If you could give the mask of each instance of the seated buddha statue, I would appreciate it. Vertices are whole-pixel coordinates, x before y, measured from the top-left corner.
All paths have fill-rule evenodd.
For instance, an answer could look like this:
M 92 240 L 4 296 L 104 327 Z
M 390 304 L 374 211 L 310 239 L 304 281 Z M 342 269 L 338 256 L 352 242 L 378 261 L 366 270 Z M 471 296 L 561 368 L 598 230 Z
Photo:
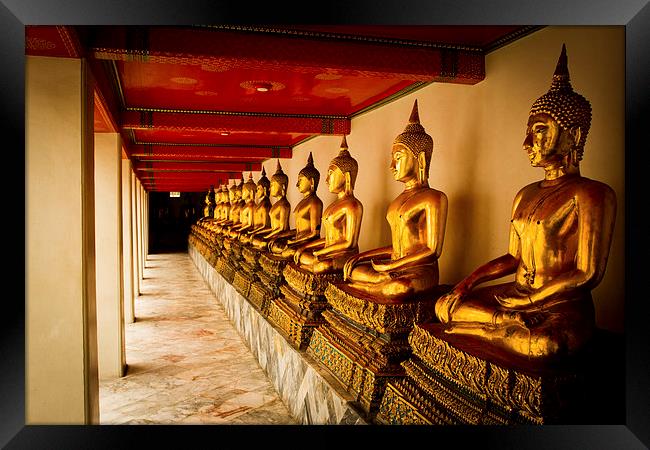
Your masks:
M 328 171 L 326 182 L 331 193 L 337 194 L 337 198 L 326 208 L 322 216 L 322 227 L 325 237 L 310 242 L 296 249 L 294 256 L 294 261 L 300 268 L 316 274 L 331 273 L 342 269 L 347 259 L 358 252 L 358 240 L 363 211 L 363 207 L 360 201 L 354 197 L 353 191 L 358 171 L 358 163 L 349 153 L 345 135 L 343 137 L 339 154 L 331 161 Z
M 433 140 L 425 131 L 419 121 L 418 105 L 416 99 L 408 124 L 403 132 L 393 142 L 390 169 L 395 180 L 404 183 L 404 191 L 391 202 L 387 211 L 386 217 L 391 229 L 392 245 L 371 250 L 352 256 L 344 265 L 343 275 L 349 286 L 361 291 L 397 301 L 416 294 L 427 291 L 438 285 L 439 274 L 438 261 L 443 245 L 447 212 L 447 198 L 444 193 L 428 186 L 429 167 L 433 148 Z
M 204 202 L 203 216 L 200 220 L 200 221 L 204 221 L 212 217 L 213 203 L 212 205 L 211 193 L 214 187 L 210 186 L 210 188 L 205 197 Z
M 279 199 L 271 206 L 269 211 L 270 227 L 253 233 L 252 244 L 257 250 L 266 250 L 269 241 L 283 236 L 290 232 L 289 227 L 290 204 L 286 198 L 286 194 L 288 182 L 288 177 L 282 170 L 279 160 L 278 159 L 276 171 L 270 181 L 270 195 Z
M 220 215 L 219 219 L 217 223 L 223 222 L 229 219 L 229 214 L 231 205 L 230 204 L 231 201 L 230 196 L 228 189 L 226 185 L 222 185 L 221 190 L 222 202 Z
M 256 191 L 255 195 L 258 201 L 253 212 L 253 226 L 247 231 L 242 231 L 239 236 L 239 239 L 242 244 L 247 245 L 251 243 L 252 238 L 258 234 L 265 233 L 271 230 L 269 212 L 271 208 L 271 202 L 269 198 L 270 182 L 266 176 L 265 169 L 262 168 L 261 176 L 257 183 Z
M 254 211 L 256 206 L 255 198 L 256 184 L 252 178 L 252 173 L 250 173 L 248 180 L 242 185 L 242 195 L 243 205 L 241 208 L 239 215 L 239 223 L 231 226 L 225 236 L 226 240 L 223 242 L 227 246 L 227 240 L 238 239 L 239 235 L 243 232 L 253 228 Z
M 436 314 L 441 322 L 448 324 L 446 332 L 464 335 L 475 335 L 511 352 L 531 358 L 555 358 L 575 353 L 589 341 L 595 328 L 595 314 L 590 291 L 599 284 L 605 271 L 615 221 L 616 205 L 615 192 L 606 184 L 581 176 L 579 167 L 591 121 L 591 106 L 588 100 L 573 90 L 569 77 L 566 50 L 563 46 L 549 91 L 534 102 L 530 111 L 523 146 L 532 166 L 544 169 L 544 179 L 526 186 L 517 193 L 513 202 L 508 253 L 482 265 L 455 286 L 449 294 L 439 298 L 436 304 Z M 478 284 L 514 273 L 514 281 L 475 289 Z
M 216 226 L 215 231 L 218 235 L 226 234 L 230 227 L 237 225 L 240 221 L 240 213 L 244 203 L 242 199 L 243 181 L 243 175 L 238 184 L 233 184 L 229 189 L 230 206 L 228 212 L 228 219 L 221 222 Z
M 292 258 L 296 249 L 305 244 L 316 239 L 320 238 L 320 229 L 322 216 L 323 204 L 316 193 L 320 178 L 320 172 L 314 167 L 312 153 L 310 152 L 306 166 L 299 172 L 296 186 L 301 194 L 303 195 L 303 199 L 295 206 L 294 213 L 296 228 L 287 232 L 283 237 L 279 235 L 274 237 L 269 242 L 268 247 L 273 254 L 282 258 Z M 288 216 L 287 219 L 286 217 L 288 227 Z M 288 237 L 289 239 L 282 239 Z
M 215 204 L 213 212 L 213 219 L 218 221 L 221 217 L 221 213 L 223 202 L 223 198 L 221 188 L 220 186 L 214 188 L 214 194 Z

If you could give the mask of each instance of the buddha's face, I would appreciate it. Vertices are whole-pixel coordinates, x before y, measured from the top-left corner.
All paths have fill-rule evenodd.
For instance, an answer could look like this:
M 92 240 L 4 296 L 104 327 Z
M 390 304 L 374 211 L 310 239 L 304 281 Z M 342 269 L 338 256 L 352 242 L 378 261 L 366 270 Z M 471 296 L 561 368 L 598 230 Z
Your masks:
M 257 187 L 256 192 L 256 197 L 259 199 L 263 198 L 265 195 L 265 189 L 263 185 L 259 184 Z
M 243 200 L 247 201 L 251 199 L 252 199 L 253 193 L 254 192 L 252 188 L 248 186 L 244 186 L 242 189 L 242 196 Z
M 298 180 L 296 185 L 300 193 L 304 194 L 311 191 L 312 187 L 311 182 L 308 178 L 303 175 L 299 175 Z
M 345 189 L 345 175 L 338 167 L 334 166 L 330 166 L 327 173 L 326 182 L 331 193 L 339 193 Z
M 236 190 L 234 189 L 230 189 L 228 193 L 229 199 L 232 204 L 235 200 L 236 202 Z
M 234 199 L 235 202 L 240 200 L 241 198 L 242 200 L 242 189 L 240 188 L 236 188 L 234 192 L 235 192 Z
M 391 156 L 392 156 L 391 161 L 390 168 L 393 174 L 395 180 L 405 182 L 416 177 L 417 178 L 418 162 L 413 153 L 401 144 L 395 144 L 392 149 Z
M 566 132 L 551 116 L 545 113 L 540 113 L 530 116 L 528 121 L 523 148 L 527 152 L 531 165 L 535 167 L 545 167 L 560 164 L 565 156 L 571 149 L 572 142 L 570 133 Z

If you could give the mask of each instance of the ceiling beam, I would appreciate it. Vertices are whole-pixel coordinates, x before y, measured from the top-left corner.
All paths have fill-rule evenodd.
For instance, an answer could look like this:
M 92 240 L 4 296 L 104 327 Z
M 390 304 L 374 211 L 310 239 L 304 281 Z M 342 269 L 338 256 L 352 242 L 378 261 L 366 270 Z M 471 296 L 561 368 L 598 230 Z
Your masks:
M 132 152 L 129 157 L 138 160 L 154 160 L 162 159 L 196 161 L 228 162 L 228 160 L 245 161 L 252 160 L 256 162 L 272 158 L 291 159 L 293 150 L 289 147 L 264 148 L 256 147 L 234 146 L 221 147 L 203 146 L 193 146 L 167 145 L 135 144 L 131 146 Z
M 122 127 L 126 129 L 142 130 L 205 131 L 218 133 L 223 132 L 264 132 L 314 134 L 328 134 L 337 135 L 350 133 L 350 119 L 345 117 L 333 116 L 288 115 L 253 113 L 229 113 L 221 112 L 197 114 L 190 111 L 183 112 L 125 111 L 122 115 Z
M 116 26 L 95 35 L 90 43 L 93 58 L 128 62 L 133 61 L 201 66 L 206 70 L 219 71 L 234 69 L 271 70 L 286 70 L 287 66 L 297 71 L 315 74 L 333 72 L 339 75 L 361 77 L 386 77 L 425 82 L 440 81 L 474 84 L 485 78 L 484 53 L 479 49 L 467 49 L 450 47 L 436 48 L 409 45 L 381 44 L 374 42 L 344 42 L 276 35 L 209 29 L 157 27 L 132 27 Z
M 185 172 L 189 173 L 198 172 L 238 172 L 261 171 L 261 163 L 241 162 L 172 162 L 168 163 L 164 162 L 150 162 L 134 161 L 134 170 L 141 173 L 150 172 Z

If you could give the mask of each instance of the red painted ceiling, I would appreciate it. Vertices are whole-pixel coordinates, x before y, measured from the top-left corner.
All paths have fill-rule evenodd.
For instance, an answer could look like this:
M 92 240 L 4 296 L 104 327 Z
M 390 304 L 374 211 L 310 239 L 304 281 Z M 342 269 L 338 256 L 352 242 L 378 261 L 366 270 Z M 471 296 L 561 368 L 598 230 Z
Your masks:
M 314 136 L 349 134 L 352 117 L 432 82 L 475 84 L 484 79 L 484 53 L 533 31 L 538 27 L 512 26 L 355 26 L 351 25 L 233 26 L 220 25 L 184 27 L 138 26 L 26 26 L 26 55 L 88 59 L 95 79 L 95 132 L 121 132 L 126 156 L 132 160 L 136 174 L 148 191 L 205 191 L 212 185 L 223 184 L 247 171 L 260 170 L 261 163 L 270 158 L 291 158 L 294 146 Z M 262 83 L 267 86 L 268 92 L 259 92 L 254 88 Z

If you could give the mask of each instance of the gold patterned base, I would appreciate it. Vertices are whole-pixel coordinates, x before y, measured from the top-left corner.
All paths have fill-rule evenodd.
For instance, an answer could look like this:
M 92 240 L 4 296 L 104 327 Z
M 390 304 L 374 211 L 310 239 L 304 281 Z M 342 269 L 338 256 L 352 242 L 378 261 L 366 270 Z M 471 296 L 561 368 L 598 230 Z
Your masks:
M 282 272 L 287 283 L 280 286 L 280 295 L 271 301 L 269 312 L 269 318 L 286 336 L 288 340 L 296 349 L 303 350 L 307 348 L 314 329 L 324 323 L 321 313 L 329 306 L 323 294 L 330 281 L 341 281 L 342 273 L 316 274 L 303 270 L 294 264 L 288 263 Z
M 328 303 L 333 308 L 322 313 L 325 323 L 316 331 L 307 351 L 331 372 L 359 402 L 364 411 L 372 417 L 377 412 L 386 384 L 390 380 L 396 380 L 404 376 L 404 370 L 400 364 L 410 356 L 411 350 L 407 339 L 414 322 L 423 317 L 429 317 L 434 309 L 436 299 L 451 286 L 442 286 L 426 294 L 401 302 L 391 301 L 359 292 L 345 284 L 332 284 L 326 288 L 325 293 Z M 342 364 L 343 359 L 348 363 Z
M 270 305 L 272 300 L 277 297 L 276 293 L 263 282 L 259 280 L 251 283 L 249 292 L 248 299 L 264 317 L 268 317 L 270 312 Z
M 416 324 L 409 336 L 409 342 L 413 350 L 411 358 L 402 364 L 406 372 L 406 378 L 388 384 L 377 419 L 381 423 L 405 424 L 414 423 L 459 424 L 534 424 L 561 423 L 574 412 L 586 394 L 580 388 L 583 375 L 577 365 L 566 362 L 562 365 L 549 365 L 508 354 L 474 337 L 445 334 L 443 324 Z
M 260 251 L 258 260 L 259 268 L 256 273 L 257 280 L 251 284 L 249 295 L 249 300 L 260 312 L 263 316 L 268 317 L 270 313 L 270 307 L 272 300 L 281 295 L 280 287 L 284 282 L 284 277 L 282 272 L 286 264 L 287 260 L 281 259 Z
M 240 263 L 240 270 L 237 270 L 234 274 L 232 282 L 233 287 L 243 296 L 248 299 L 250 291 L 251 286 L 255 279 L 254 275 L 242 269 Z
M 334 345 L 336 339 L 322 326 L 314 330 L 307 349 L 307 353 L 326 367 L 343 386 L 348 393 L 352 394 L 363 410 L 371 417 L 377 412 L 386 384 L 390 381 L 395 381 L 403 376 L 402 370 L 392 371 L 388 369 L 384 372 L 371 370 L 372 362 L 366 358 L 357 359 L 359 353 L 347 351 L 341 341 Z
M 221 275 L 227 281 L 232 284 L 235 274 L 238 270 L 238 266 L 237 262 L 223 255 L 217 261 L 216 269 Z

